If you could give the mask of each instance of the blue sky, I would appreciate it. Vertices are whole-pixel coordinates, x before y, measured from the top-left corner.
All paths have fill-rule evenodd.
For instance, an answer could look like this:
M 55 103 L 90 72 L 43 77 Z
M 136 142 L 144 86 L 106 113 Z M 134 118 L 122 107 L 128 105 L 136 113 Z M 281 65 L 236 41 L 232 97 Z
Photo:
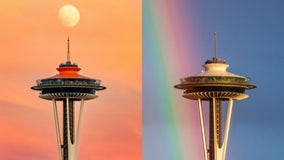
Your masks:
M 242 101 L 238 101 L 234 103 L 231 127 L 227 152 L 227 159 L 234 160 L 255 160 L 278 159 L 284 156 L 282 152 L 284 141 L 283 132 L 284 134 L 284 111 L 282 99 L 284 87 L 283 83 L 284 53 L 284 1 L 270 0 L 249 0 L 227 1 L 223 0 L 219 1 L 201 0 L 169 0 L 173 3 L 179 3 L 182 8 L 172 10 L 183 16 L 184 21 L 188 21 L 187 16 L 194 17 L 194 21 L 196 42 L 200 46 L 201 58 L 197 59 L 195 64 L 200 64 L 194 68 L 200 68 L 206 59 L 213 57 L 213 33 L 217 31 L 218 47 L 218 56 L 226 61 L 230 66 L 229 71 L 244 76 L 250 77 L 253 84 L 257 85 L 256 89 L 247 91 L 250 97 Z M 167 144 L 164 140 L 162 145 L 149 144 L 148 142 L 154 139 L 153 135 L 150 140 L 143 138 L 143 155 L 148 160 L 152 155 L 156 159 L 167 158 L 158 154 L 172 155 L 168 153 L 157 151 L 155 156 L 151 151 L 151 156 L 148 155 L 150 150 L 160 146 L 160 151 L 167 148 Z M 152 104 L 143 98 L 143 118 L 152 118 L 154 123 L 161 123 L 157 130 L 161 131 L 165 130 L 160 120 L 153 118 L 154 115 L 146 104 Z M 147 92 L 147 87 L 150 87 L 148 73 L 143 72 L 143 82 L 148 82 L 143 84 L 143 90 Z M 147 23 L 147 14 L 144 13 L 143 22 L 143 28 L 155 28 L 149 23 Z M 143 43 L 143 50 L 147 50 L 147 52 L 155 51 L 155 46 Z M 144 30 L 143 35 L 143 41 L 152 36 Z M 143 135 L 150 133 L 144 123 L 143 125 Z M 143 66 L 143 71 L 149 66 L 147 59 L 143 59 L 143 64 L 148 64 Z M 189 135 L 181 135 L 180 139 L 187 140 Z M 149 57 L 149 53 L 143 52 L 143 57 Z M 185 30 L 184 31 L 185 36 L 190 34 Z M 146 8 L 142 8 L 144 12 L 147 12 Z M 193 127 L 187 126 L 190 129 L 196 129 Z M 169 140 L 168 145 L 173 144 Z M 176 77 L 177 82 L 180 77 Z M 148 94 L 143 91 L 143 95 Z M 151 6 L 154 8 L 159 6 Z M 182 99 L 175 99 L 179 101 Z M 180 121 L 175 123 L 181 123 Z

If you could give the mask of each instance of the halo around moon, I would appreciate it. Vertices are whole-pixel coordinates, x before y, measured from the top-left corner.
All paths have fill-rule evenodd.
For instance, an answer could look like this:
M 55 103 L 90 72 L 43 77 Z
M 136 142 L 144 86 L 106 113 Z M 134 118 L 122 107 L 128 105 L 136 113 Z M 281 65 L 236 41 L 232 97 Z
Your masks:
M 58 13 L 58 17 L 61 24 L 66 27 L 73 27 L 77 25 L 80 19 L 80 13 L 79 11 L 75 6 L 71 5 L 65 5 L 61 7 Z

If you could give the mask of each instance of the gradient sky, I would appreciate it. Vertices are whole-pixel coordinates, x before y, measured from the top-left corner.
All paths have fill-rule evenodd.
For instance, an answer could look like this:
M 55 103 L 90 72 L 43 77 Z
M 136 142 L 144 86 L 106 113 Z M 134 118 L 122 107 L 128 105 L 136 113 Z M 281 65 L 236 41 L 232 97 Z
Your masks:
M 56 137 L 51 102 L 38 98 L 39 93 L 29 88 L 34 85 L 36 80 L 52 76 L 57 73 L 56 69 L 59 64 L 66 61 L 67 43 L 67 36 L 70 35 L 71 55 L 71 61 L 77 63 L 81 69 L 80 74 L 102 80 L 102 85 L 106 86 L 107 90 L 98 92 L 99 98 L 85 103 L 85 111 L 83 115 L 78 158 L 92 160 L 98 159 L 103 160 L 126 160 L 141 159 L 141 112 L 142 102 L 141 98 L 142 92 L 141 78 L 142 66 L 142 39 L 141 0 L 113 0 L 109 1 L 93 0 L 76 1 L 68 0 L 31 0 L 27 1 L 7 0 L 0 2 L 0 17 L 1 21 L 0 30 L 0 51 L 1 55 L 0 62 L 1 81 L 0 104 L 1 109 L 0 114 L 0 159 L 13 160 L 49 160 L 58 158 Z M 63 27 L 58 20 L 57 15 L 59 8 L 65 4 L 73 4 L 80 10 L 81 19 L 78 25 L 73 28 Z
M 247 99 L 234 103 L 227 153 L 227 159 L 234 160 L 281 159 L 284 140 L 283 136 L 284 128 L 284 111 L 282 99 L 284 87 L 283 83 L 284 51 L 284 18 L 284 2 L 279 0 L 252 0 L 248 1 L 242 0 L 235 1 L 185 0 L 143 0 L 143 104 L 143 159 L 148 160 L 154 159 L 163 160 L 203 160 L 202 142 L 198 115 L 197 104 L 181 97 L 183 91 L 172 88 L 179 83 L 179 78 L 189 76 L 200 72 L 205 61 L 213 57 L 213 33 L 217 32 L 218 57 L 224 59 L 230 66 L 228 70 L 233 73 L 250 77 L 252 83 L 257 85 L 256 89 L 246 92 L 251 96 Z
M 8 0 L 0 2 L 0 54 L 1 89 L 0 96 L 0 128 L 0 158 L 10 160 L 49 160 L 58 158 L 55 130 L 51 102 L 38 98 L 38 93 L 29 88 L 35 84 L 35 80 L 52 76 L 58 72 L 54 69 L 62 62 L 66 61 L 66 41 L 69 34 L 71 41 L 71 61 L 77 63 L 81 69 L 80 74 L 102 80 L 102 85 L 107 86 L 107 90 L 98 92 L 99 98 L 95 100 L 86 102 L 79 145 L 79 159 L 120 160 L 141 160 L 143 147 L 143 160 L 202 160 L 202 146 L 197 107 L 195 103 L 181 97 L 182 91 L 174 89 L 173 85 L 179 83 L 179 78 L 199 73 L 205 60 L 213 57 L 213 33 L 218 32 L 218 55 L 230 65 L 229 72 L 250 77 L 257 88 L 246 93 L 250 95 L 249 99 L 236 102 L 233 110 L 227 155 L 227 159 L 234 160 L 278 159 L 282 157 L 284 122 L 282 98 L 283 84 L 284 38 L 284 2 L 276 0 L 225 1 L 195 0 L 143 0 L 143 27 L 141 15 L 141 0 L 91 0 L 78 1 L 72 0 L 45 0 L 39 1 L 33 0 L 25 1 Z M 62 27 L 57 18 L 58 9 L 65 4 L 73 4 L 80 10 L 81 20 L 75 28 Z M 143 96 L 142 93 L 142 68 L 143 70 Z M 143 102 L 143 112 L 140 110 Z

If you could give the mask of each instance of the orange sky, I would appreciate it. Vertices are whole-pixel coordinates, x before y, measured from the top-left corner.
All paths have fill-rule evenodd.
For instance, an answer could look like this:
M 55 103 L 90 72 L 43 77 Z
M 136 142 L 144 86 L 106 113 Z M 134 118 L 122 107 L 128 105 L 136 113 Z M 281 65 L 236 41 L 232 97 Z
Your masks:
M 0 86 L 0 125 L 1 129 L 0 136 L 0 151 L 1 159 L 21 160 L 25 159 L 34 160 L 44 160 L 57 159 L 58 155 L 54 122 L 51 102 L 38 98 L 39 93 L 29 88 L 35 84 L 35 80 L 50 77 L 57 73 L 56 69 L 60 63 L 66 61 L 67 36 L 70 35 L 71 51 L 71 61 L 77 63 L 82 70 L 78 73 L 86 76 L 102 80 L 102 85 L 106 86 L 107 90 L 98 92 L 99 98 L 85 103 L 85 109 L 82 124 L 81 136 L 79 144 L 78 159 L 98 160 L 141 160 L 141 139 L 142 115 L 141 111 L 142 105 L 142 49 L 141 0 L 84 0 L 80 1 L 62 0 L 31 0 L 25 1 L 5 0 L 0 2 L 0 17 L 1 21 L 0 30 L 0 51 L 1 55 L 0 62 L 1 81 Z M 72 28 L 63 27 L 58 20 L 57 15 L 59 8 L 65 4 L 74 4 L 80 11 L 81 19 L 78 25 Z

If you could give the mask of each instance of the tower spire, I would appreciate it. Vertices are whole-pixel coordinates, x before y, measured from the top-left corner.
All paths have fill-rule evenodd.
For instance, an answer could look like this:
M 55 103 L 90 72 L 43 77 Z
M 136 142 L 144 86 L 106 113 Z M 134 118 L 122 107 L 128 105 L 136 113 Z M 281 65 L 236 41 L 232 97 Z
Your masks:
M 218 33 L 214 32 L 214 58 L 212 59 L 218 60 L 217 55 L 217 39 L 216 38 L 217 34 Z
M 70 47 L 69 42 L 70 44 L 69 36 L 68 34 L 67 45 L 67 62 L 70 62 Z

